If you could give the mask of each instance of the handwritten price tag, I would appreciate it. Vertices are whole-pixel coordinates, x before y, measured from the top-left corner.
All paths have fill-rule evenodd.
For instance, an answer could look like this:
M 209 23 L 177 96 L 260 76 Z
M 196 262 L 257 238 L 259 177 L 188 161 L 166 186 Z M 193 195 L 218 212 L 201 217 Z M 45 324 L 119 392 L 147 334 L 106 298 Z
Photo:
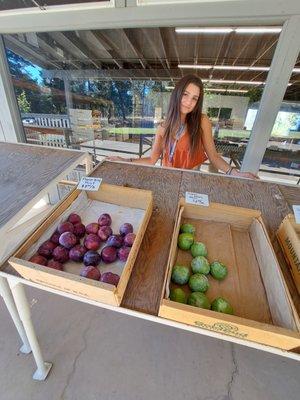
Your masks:
M 84 177 L 82 177 L 77 187 L 78 189 L 88 191 L 98 191 L 99 188 L 102 181 L 102 178 Z
M 186 192 L 185 199 L 186 203 L 197 205 L 205 206 L 209 206 L 209 204 L 208 195 L 204 194 L 197 193 L 191 192 Z
M 296 223 L 299 224 L 300 224 L 300 205 L 293 205 L 293 209 L 295 217 Z

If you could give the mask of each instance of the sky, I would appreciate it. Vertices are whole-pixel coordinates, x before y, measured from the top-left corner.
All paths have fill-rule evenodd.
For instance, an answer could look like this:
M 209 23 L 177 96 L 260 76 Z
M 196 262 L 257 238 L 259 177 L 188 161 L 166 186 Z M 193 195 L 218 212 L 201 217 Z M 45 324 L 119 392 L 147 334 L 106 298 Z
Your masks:
M 21 72 L 25 73 L 27 74 L 39 84 L 41 85 L 43 83 L 42 72 L 42 68 L 34 64 L 22 57 L 16 54 L 10 50 L 8 50 L 7 53 L 7 59 L 9 64 L 15 64 L 15 66 L 18 62 L 18 59 L 22 60 L 23 65 L 21 68 Z
M 42 84 L 43 82 L 43 80 L 41 76 L 42 70 L 43 69 L 37 66 L 33 65 L 34 66 L 28 66 L 23 69 L 24 71 L 25 72 L 29 74 L 32 79 L 36 80 L 38 84 Z

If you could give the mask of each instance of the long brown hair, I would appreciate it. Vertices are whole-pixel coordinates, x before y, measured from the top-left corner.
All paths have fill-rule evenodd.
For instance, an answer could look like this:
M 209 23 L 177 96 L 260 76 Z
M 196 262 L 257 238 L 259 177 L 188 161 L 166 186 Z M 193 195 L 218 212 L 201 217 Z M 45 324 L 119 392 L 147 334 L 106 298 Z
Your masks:
M 202 116 L 203 98 L 203 84 L 200 78 L 191 74 L 183 77 L 176 85 L 171 95 L 170 101 L 166 118 L 162 125 L 165 128 L 164 141 L 165 148 L 169 146 L 174 136 L 181 125 L 180 112 L 181 99 L 187 86 L 190 84 L 196 85 L 200 90 L 200 94 L 197 102 L 192 112 L 188 113 L 186 117 L 187 131 L 190 138 L 190 154 L 193 156 L 199 147 L 199 142 L 202 135 L 201 120 Z

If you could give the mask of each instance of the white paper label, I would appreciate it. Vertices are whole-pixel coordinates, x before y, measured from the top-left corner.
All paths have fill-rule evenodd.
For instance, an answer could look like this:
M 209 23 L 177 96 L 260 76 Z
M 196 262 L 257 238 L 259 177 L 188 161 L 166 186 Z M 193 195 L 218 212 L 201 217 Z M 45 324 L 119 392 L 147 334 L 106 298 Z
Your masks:
M 191 204 L 205 206 L 209 206 L 209 204 L 208 195 L 204 194 L 197 193 L 191 192 L 186 192 L 186 194 L 185 199 L 186 203 Z
M 78 189 L 88 191 L 98 191 L 99 188 L 102 181 L 102 178 L 84 177 L 82 177 L 77 187 Z
M 300 224 L 300 205 L 293 205 L 293 209 L 295 217 L 296 223 L 299 224 Z

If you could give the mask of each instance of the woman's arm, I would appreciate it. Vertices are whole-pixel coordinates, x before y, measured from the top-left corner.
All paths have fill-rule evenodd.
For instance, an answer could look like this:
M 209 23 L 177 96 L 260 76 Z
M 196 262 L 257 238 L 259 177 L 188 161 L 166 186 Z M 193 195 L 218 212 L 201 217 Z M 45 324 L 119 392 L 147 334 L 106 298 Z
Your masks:
M 133 158 L 124 158 L 115 156 L 111 157 L 107 157 L 108 160 L 113 161 L 128 161 L 139 164 L 155 165 L 158 160 L 163 152 L 163 141 L 164 129 L 160 124 L 157 130 L 151 152 L 150 157 Z
M 231 167 L 217 152 L 214 142 L 212 134 L 212 128 L 211 123 L 209 119 L 206 115 L 203 115 L 201 125 L 203 133 L 202 140 L 203 145 L 206 153 L 210 161 L 214 166 L 216 168 L 226 173 L 230 170 L 230 175 L 244 177 L 248 178 L 257 179 L 257 176 L 249 172 L 241 172 L 235 168 L 231 169 Z

